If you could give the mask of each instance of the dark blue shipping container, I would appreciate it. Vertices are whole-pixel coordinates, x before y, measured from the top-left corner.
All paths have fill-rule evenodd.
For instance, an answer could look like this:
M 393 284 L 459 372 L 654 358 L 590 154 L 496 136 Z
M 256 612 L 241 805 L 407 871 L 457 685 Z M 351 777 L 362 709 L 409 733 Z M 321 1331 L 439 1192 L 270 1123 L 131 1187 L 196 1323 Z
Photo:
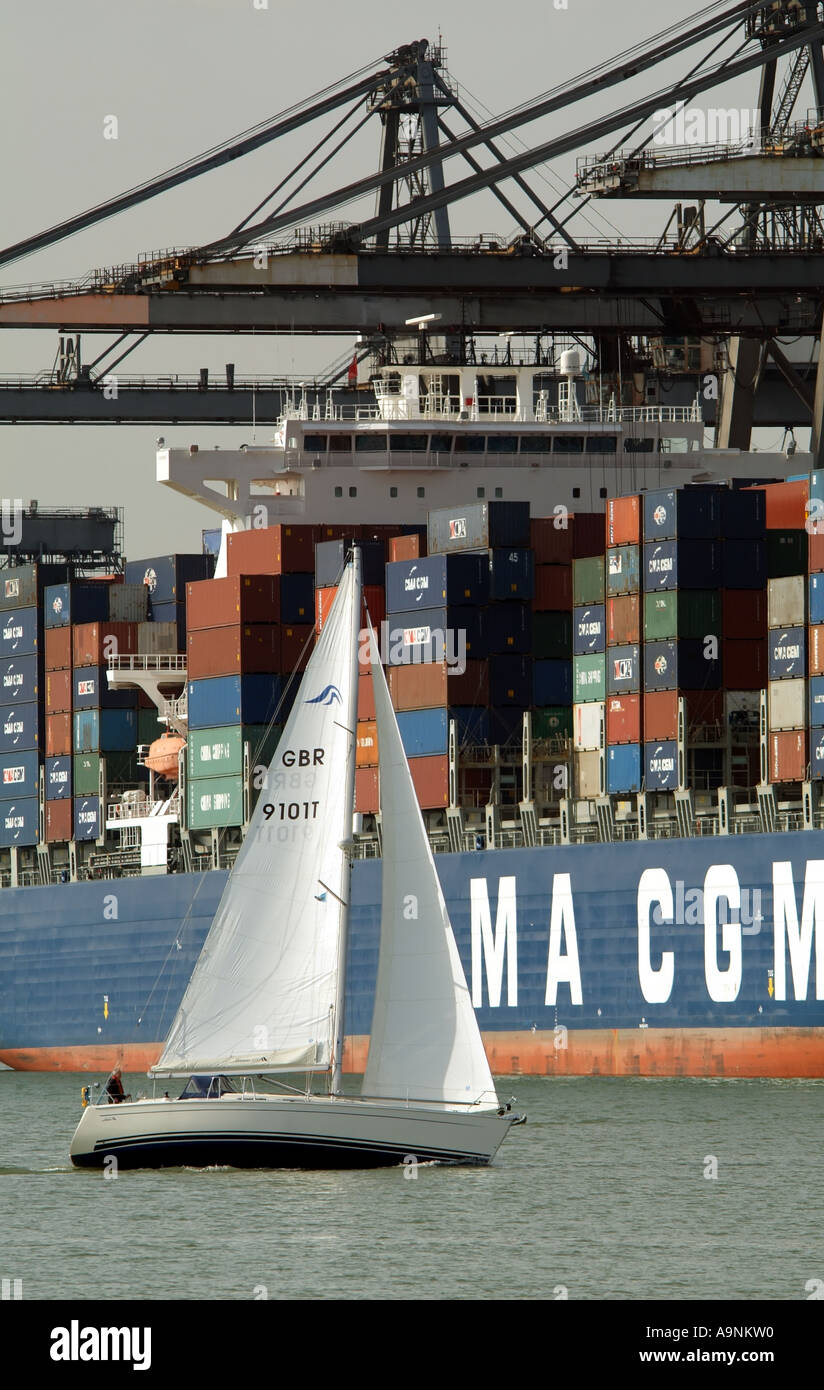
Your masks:
M 809 622 L 814 625 L 824 623 L 824 573 L 815 573 L 809 576 Z
M 44 594 L 44 620 L 46 629 L 106 620 L 109 616 L 109 586 L 104 583 L 85 584 L 79 583 L 66 583 L 47 587 Z
M 287 703 L 279 710 L 282 693 L 281 676 L 253 674 L 244 676 L 228 676 L 188 682 L 188 724 L 191 729 L 212 728 L 233 724 L 265 725 L 274 720 L 277 711 L 279 723 L 285 722 Z
M 136 708 L 138 692 L 134 690 L 109 690 L 105 666 L 75 667 L 72 672 L 72 701 L 74 710 L 101 708 L 131 709 Z
M 150 600 L 149 609 L 149 621 L 161 623 L 175 622 L 177 629 L 177 648 L 179 652 L 186 652 L 186 610 L 184 602 L 172 602 L 156 603 Z
M 514 742 L 520 742 L 522 737 L 523 721 L 523 710 L 514 707 L 510 708 L 503 707 L 489 711 L 489 745 L 504 745 Z
M 572 662 L 568 660 L 539 660 L 533 662 L 533 683 L 531 704 L 536 707 L 566 705 L 572 705 Z
M 510 549 L 490 549 L 489 554 L 489 599 L 494 602 L 518 599 L 526 601 L 534 597 L 534 556 L 531 549 L 512 548 Z
M 73 747 L 75 753 L 101 753 L 132 750 L 137 745 L 137 714 L 135 709 L 90 709 L 77 711 L 73 716 Z
M 0 611 L 0 661 L 7 660 L 16 657 L 35 654 L 42 649 L 42 644 L 38 639 L 40 624 L 39 610 L 35 607 Z
M 96 840 L 101 835 L 100 816 L 100 799 L 96 797 L 74 798 L 73 816 L 74 820 L 74 838 L 79 841 L 89 841 Z
M 636 545 L 626 545 L 608 549 L 606 553 L 606 591 L 608 596 L 615 596 L 639 592 L 641 587 L 640 564 L 640 547 Z
M 650 791 L 671 791 L 677 789 L 679 784 L 678 771 L 678 740 L 668 740 L 660 743 L 647 742 L 644 747 L 645 790 Z
M 677 490 L 657 489 L 644 494 L 644 541 L 649 542 L 680 538 L 718 538 L 721 533 L 721 508 L 719 490 L 688 487 Z
M 532 661 L 526 657 L 514 655 L 493 655 L 489 659 L 490 703 L 491 708 L 512 706 L 522 709 L 528 708 L 532 701 Z M 556 663 L 541 663 L 551 665 Z
M 445 707 L 401 712 L 396 715 L 402 741 L 407 757 L 442 755 L 448 751 L 448 711 Z
M 199 554 L 179 554 L 154 557 L 127 562 L 125 569 L 125 583 L 130 584 L 145 584 L 149 592 L 150 614 L 154 620 L 160 621 L 152 611 L 154 603 L 162 604 L 172 602 L 185 603 L 186 583 L 211 578 L 214 572 L 214 556 Z
M 22 750 L 40 748 L 42 741 L 42 711 L 36 701 L 3 706 L 0 710 L 0 751 Z
M 31 846 L 37 844 L 39 836 L 39 798 L 34 797 L 0 802 L 0 847 L 16 846 Z
M 387 665 L 397 665 L 446 660 L 451 664 L 467 659 L 481 659 L 487 655 L 485 616 L 488 610 L 466 606 L 417 610 L 413 613 L 387 614 Z
M 607 694 L 631 694 L 640 693 L 642 665 L 641 658 L 641 648 L 637 645 L 611 646 L 606 657 Z
M 824 778 L 824 729 L 818 728 L 810 735 L 810 772 L 811 778 L 816 779 Z
M 39 756 L 37 750 L 22 750 L 0 754 L 0 795 L 1 799 L 37 797 L 39 791 Z
M 767 581 L 767 558 L 766 541 L 762 539 L 726 539 L 721 545 L 721 574 L 720 587 L 727 589 L 765 589 Z M 763 493 L 753 494 L 762 497 Z
M 735 539 L 754 539 L 763 538 L 766 526 L 766 494 L 762 491 L 746 491 L 736 488 L 724 488 L 720 490 L 721 508 L 721 534 L 726 540 Z
M 599 654 L 606 651 L 606 621 L 605 614 L 606 608 L 604 604 L 581 606 L 573 608 L 573 655 Z
M 693 589 L 713 589 L 719 587 L 721 576 L 721 544 L 713 540 L 666 540 L 658 543 L 652 543 L 644 545 L 644 591 L 649 592 L 658 590 Z
M 607 792 L 611 794 L 639 792 L 641 788 L 641 744 L 625 744 L 606 748 L 606 769 Z
M 520 602 L 491 604 L 485 615 L 484 624 L 485 649 L 490 655 L 510 653 L 517 654 L 528 654 L 532 651 L 533 641 L 533 624 L 534 618 L 531 608 Z
M 489 598 L 489 567 L 484 556 L 471 553 L 458 553 L 387 563 L 385 570 L 387 612 L 397 613 L 446 605 L 464 605 L 483 606 Z
M 0 662 L 0 703 L 6 705 L 13 702 L 28 703 L 37 700 L 39 691 L 38 670 L 39 658 L 36 654 L 14 658 Z
M 770 680 L 805 677 L 806 673 L 806 631 L 804 627 L 799 626 L 783 629 L 769 629 L 768 634 L 768 674 Z
M 72 793 L 72 756 L 59 756 L 45 759 L 45 794 L 47 800 L 61 800 L 70 798 Z
M 453 707 L 448 710 L 449 719 L 455 719 L 458 742 L 460 746 L 469 745 L 487 745 L 490 741 L 490 711 L 484 708 L 470 707 Z
M 282 623 L 298 625 L 314 623 L 315 618 L 314 603 L 314 584 L 312 575 L 299 573 L 280 575 L 280 619 Z M 383 582 L 383 565 L 381 565 L 381 585 Z
M 337 585 L 343 570 L 346 555 L 353 543 L 350 539 L 324 541 L 315 545 L 315 587 L 323 588 Z M 385 580 L 385 546 L 383 541 L 369 540 L 357 540 L 361 551 L 362 585 L 383 587 Z M 288 618 L 284 621 L 300 621 Z
M 713 690 L 721 688 L 721 660 L 717 657 L 708 658 L 705 653 L 705 643 L 700 639 L 685 639 L 648 642 L 644 643 L 644 686 L 646 691 L 656 691 L 677 689 L 696 690 Z
M 809 721 L 811 727 L 824 727 L 824 676 L 810 677 L 809 686 Z

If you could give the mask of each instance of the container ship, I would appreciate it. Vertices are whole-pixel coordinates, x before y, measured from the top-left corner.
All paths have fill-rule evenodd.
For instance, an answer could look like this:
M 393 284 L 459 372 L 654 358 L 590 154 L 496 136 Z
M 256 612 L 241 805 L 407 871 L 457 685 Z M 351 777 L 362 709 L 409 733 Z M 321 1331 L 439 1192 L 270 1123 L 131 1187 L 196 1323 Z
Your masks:
M 380 368 L 364 406 L 295 397 L 268 447 L 235 450 L 158 449 L 157 480 L 213 508 L 222 522 L 206 553 L 119 560 L 115 514 L 99 509 L 60 520 L 58 538 L 44 539 L 50 518 L 30 509 L 0 571 L 0 1061 L 18 1069 L 144 1069 L 156 1059 L 210 924 L 315 636 L 327 615 L 348 546 L 361 544 L 366 600 L 486 1046 L 496 1073 L 800 1076 L 824 1074 L 824 533 L 824 483 L 808 456 L 705 450 L 700 403 L 665 407 L 628 384 L 594 402 L 577 352 L 567 351 L 553 380 L 544 366 L 435 365 L 430 358 Z M 348 1068 L 364 1068 L 378 956 L 381 820 L 371 676 L 360 679 L 346 1024 Z

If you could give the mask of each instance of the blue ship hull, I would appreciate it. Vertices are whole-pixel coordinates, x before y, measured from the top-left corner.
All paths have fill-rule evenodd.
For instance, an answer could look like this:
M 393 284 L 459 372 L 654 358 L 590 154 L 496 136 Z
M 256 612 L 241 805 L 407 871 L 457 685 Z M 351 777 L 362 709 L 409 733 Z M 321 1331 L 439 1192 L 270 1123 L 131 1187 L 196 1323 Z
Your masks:
M 493 1071 L 547 1074 L 824 1075 L 824 832 L 814 832 L 483 852 L 435 857 Z M 101 1070 L 119 1058 L 127 1068 L 143 1069 L 155 1059 L 188 981 L 221 894 L 226 874 L 213 872 L 5 890 L 0 896 L 0 1062 L 27 1069 Z M 349 1069 L 362 1070 L 368 1044 L 379 947 L 380 861 L 359 861 L 353 867 L 346 1021 Z

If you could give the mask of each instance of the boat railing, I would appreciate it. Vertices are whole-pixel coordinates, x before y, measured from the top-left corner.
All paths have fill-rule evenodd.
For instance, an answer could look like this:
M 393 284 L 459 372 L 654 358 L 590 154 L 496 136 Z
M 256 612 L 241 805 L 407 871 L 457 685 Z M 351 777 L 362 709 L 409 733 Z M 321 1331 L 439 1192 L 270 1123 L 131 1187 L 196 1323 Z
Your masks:
M 168 671 L 185 674 L 187 669 L 187 655 L 179 653 L 149 653 L 147 654 L 120 654 L 107 657 L 107 666 L 109 670 L 164 673 Z
M 510 395 L 480 397 L 467 407 L 458 397 L 444 397 L 425 404 L 400 396 L 384 395 L 375 407 L 330 401 L 317 409 L 303 402 L 287 407 L 277 422 L 278 426 L 290 421 L 353 424 L 374 422 L 401 423 L 421 422 L 539 424 L 664 424 L 703 423 L 701 404 L 697 398 L 689 405 L 652 405 L 616 407 L 607 405 L 580 405 L 575 421 L 564 420 L 557 408 L 537 401 L 533 410 L 518 408 L 517 397 Z

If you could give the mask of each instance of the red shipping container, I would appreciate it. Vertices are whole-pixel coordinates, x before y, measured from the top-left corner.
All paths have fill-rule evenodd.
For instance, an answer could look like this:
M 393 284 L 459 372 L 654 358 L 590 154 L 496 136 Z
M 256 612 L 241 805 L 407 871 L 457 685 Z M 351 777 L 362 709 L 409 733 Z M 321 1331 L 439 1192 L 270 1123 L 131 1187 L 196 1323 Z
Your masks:
M 824 625 L 810 625 L 808 629 L 809 675 L 816 676 L 824 674 Z
M 371 720 L 361 721 L 359 719 L 356 730 L 356 767 L 376 767 L 378 763 L 378 742 L 376 722 Z
M 186 624 L 188 632 L 208 628 L 214 628 L 242 623 L 273 623 L 279 621 L 280 605 L 279 575 L 252 574 L 200 581 L 186 584 Z
M 72 631 L 70 626 L 59 628 L 45 629 L 45 671 L 67 669 L 72 666 Z
M 573 521 L 568 514 L 562 513 L 559 517 L 535 518 L 530 519 L 531 546 L 534 552 L 535 564 L 571 564 L 573 556 Z
M 724 686 L 727 690 L 748 690 L 765 688 L 768 677 L 768 660 L 766 636 L 762 639 L 727 639 L 722 642 L 722 678 Z
M 394 707 L 398 711 L 450 706 L 457 707 L 483 707 L 489 703 L 489 669 L 487 661 L 469 660 L 463 673 L 459 673 L 444 662 L 401 665 L 390 668 L 388 675 L 389 688 Z
M 758 490 L 764 490 L 766 497 L 766 528 L 780 530 L 805 529 L 807 517 L 807 505 L 809 498 L 809 479 L 777 483 L 759 486 Z
M 365 528 L 359 525 L 342 524 L 324 524 L 315 528 L 315 542 L 320 543 L 328 540 L 351 539 L 363 539 Z M 314 554 L 313 552 L 312 571 L 314 573 Z
M 226 675 L 278 673 L 280 665 L 281 632 L 278 624 L 260 624 L 202 629 L 187 635 L 187 662 L 189 679 L 194 680 Z
M 52 714 L 70 712 L 72 708 L 72 671 L 68 669 L 54 671 L 47 671 L 45 680 L 46 688 L 46 696 L 45 713 Z
M 70 796 L 59 800 L 46 800 L 45 805 L 45 840 L 50 843 L 70 841 L 73 837 L 73 801 Z
M 46 757 L 65 756 L 72 754 L 72 713 L 60 713 L 45 716 L 46 734 Z
M 571 517 L 572 527 L 572 545 L 573 559 L 589 558 L 602 555 L 604 551 L 604 513 L 589 513 L 577 512 Z
M 282 673 L 288 674 L 295 670 L 303 671 L 308 661 L 314 644 L 311 639 L 315 631 L 311 624 L 292 625 L 284 624 L 281 626 L 280 669 Z
M 532 606 L 533 611 L 543 612 L 552 611 L 572 611 L 572 570 L 571 565 L 538 565 L 535 569 L 535 590 Z
M 771 732 L 768 736 L 769 764 L 768 773 L 768 781 L 773 783 L 802 781 L 806 779 L 807 767 L 807 740 L 806 731 Z
M 678 707 L 679 693 L 676 689 L 671 691 L 651 692 L 646 693 L 643 698 L 643 720 L 644 736 L 647 741 L 654 741 L 675 739 L 678 735 Z
M 234 576 L 257 574 L 278 575 L 282 573 L 314 573 L 314 544 L 316 528 L 310 525 L 281 523 L 271 527 L 247 530 L 230 534 L 227 539 L 227 575 Z
M 640 623 L 641 605 L 641 596 L 636 594 L 606 598 L 607 641 L 608 645 L 623 645 L 641 642 L 641 627 Z
M 764 590 L 736 590 L 724 589 L 722 593 L 722 634 L 725 639 L 765 639 L 767 631 L 767 598 Z
M 712 691 L 696 690 L 688 691 L 682 690 L 678 693 L 685 698 L 687 734 L 697 726 L 722 725 L 724 720 L 724 694 L 722 690 Z
M 357 715 L 358 721 L 369 720 L 375 720 L 376 716 L 372 675 L 371 670 L 360 670 L 358 684 L 358 696 Z
M 606 545 L 612 547 L 640 543 L 640 498 L 636 495 L 620 498 L 608 499 L 606 513 Z
M 367 814 L 376 814 L 379 809 L 379 775 L 377 767 L 371 768 L 357 768 L 355 775 L 355 786 L 354 809 L 356 813 Z
M 377 630 L 386 616 L 386 605 L 385 588 L 381 586 L 363 586 L 363 603 L 362 622 L 365 627 L 367 610 L 373 626 Z
M 107 657 L 135 653 L 137 649 L 137 624 L 130 622 L 116 622 L 102 621 L 72 626 L 72 637 L 73 665 L 78 668 L 93 665 L 106 665 Z
M 408 760 L 413 782 L 421 809 L 433 809 L 446 807 L 449 802 L 449 760 L 446 754 L 437 756 L 415 757 Z
M 809 522 L 807 527 L 808 535 L 808 570 L 811 574 L 824 572 L 824 523 L 818 520 Z
M 416 533 L 399 536 L 390 539 L 388 543 L 388 557 L 391 562 L 400 561 L 406 561 L 420 558 L 421 553 L 420 536 Z
M 641 742 L 641 724 L 642 698 L 640 694 L 622 696 L 608 695 L 606 701 L 606 729 L 607 743 L 615 745 Z

